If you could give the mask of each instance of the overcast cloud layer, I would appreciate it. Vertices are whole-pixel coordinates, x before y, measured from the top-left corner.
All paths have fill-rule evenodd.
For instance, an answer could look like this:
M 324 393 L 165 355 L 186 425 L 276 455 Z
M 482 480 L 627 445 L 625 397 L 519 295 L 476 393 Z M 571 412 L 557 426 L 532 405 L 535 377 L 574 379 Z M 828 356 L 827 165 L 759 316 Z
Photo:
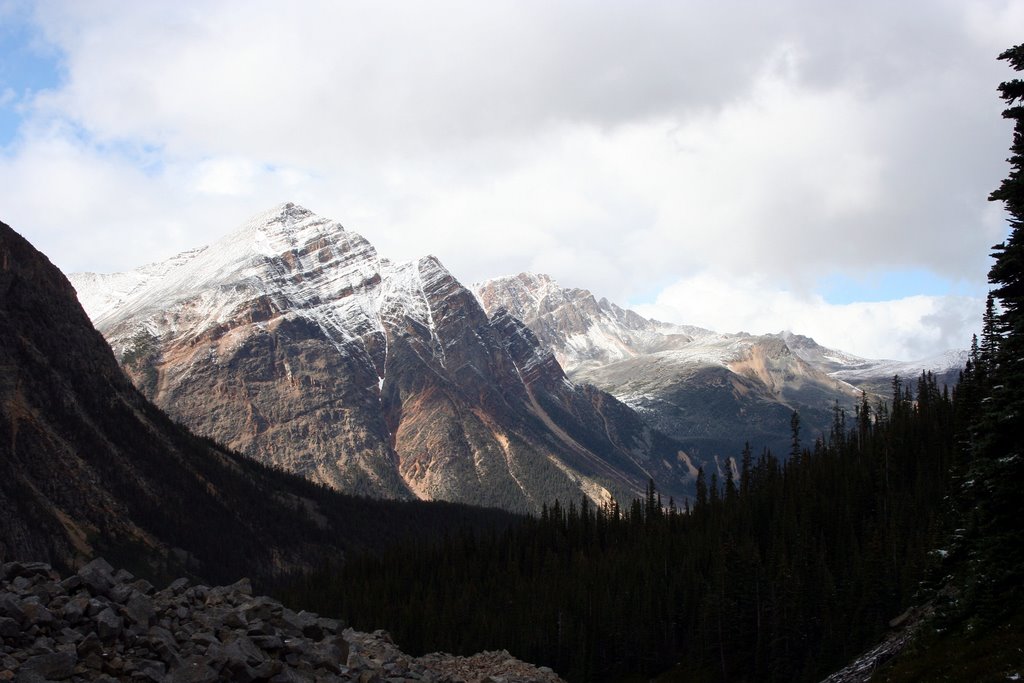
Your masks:
M 910 359 L 965 345 L 978 326 L 990 246 L 1006 235 L 1005 216 L 985 198 L 1004 175 L 1011 128 L 1002 121 L 995 86 L 1013 74 L 995 55 L 1021 40 L 1024 4 L 1010 1 L 862 3 L 778 2 L 300 2 L 69 2 L 0 3 L 0 22 L 31 21 L 41 48 L 61 56 L 61 85 L 37 92 L 4 91 L 0 104 L 22 113 L 21 129 L 0 154 L 0 214 L 66 270 L 125 270 L 209 242 L 252 215 L 282 201 L 296 201 L 359 232 L 394 260 L 434 253 L 465 283 L 524 270 L 543 272 L 663 319 L 732 331 L 766 332 L 790 329 L 860 355 Z M 928 273 L 943 291 L 882 291 L 870 283 L 900 272 Z M 861 288 L 830 304 L 821 283 L 837 276 Z

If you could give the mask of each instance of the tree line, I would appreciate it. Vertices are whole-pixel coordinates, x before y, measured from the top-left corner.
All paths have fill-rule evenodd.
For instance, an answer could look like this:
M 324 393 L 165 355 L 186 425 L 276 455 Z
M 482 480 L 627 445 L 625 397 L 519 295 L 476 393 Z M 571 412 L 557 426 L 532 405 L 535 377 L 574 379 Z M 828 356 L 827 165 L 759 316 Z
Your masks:
M 529 661 L 547 665 L 574 681 L 607 681 L 634 675 L 652 676 L 677 667 L 691 680 L 812 680 L 852 657 L 883 632 L 890 618 L 916 597 L 952 521 L 941 501 L 949 496 L 956 456 L 957 400 L 929 374 L 921 375 L 913 395 L 897 377 L 891 402 L 870 404 L 866 394 L 851 416 L 837 406 L 829 438 L 801 445 L 798 415 L 794 414 L 791 452 L 785 461 L 766 450 L 755 457 L 748 446 L 722 474 L 700 472 L 693 504 L 662 500 L 652 481 L 645 497 L 622 507 L 613 501 L 599 506 L 586 499 L 546 505 L 540 516 L 493 534 L 463 533 L 350 558 L 340 571 L 308 579 L 290 597 L 344 616 L 358 628 L 387 628 L 407 651 L 471 652 L 502 647 Z

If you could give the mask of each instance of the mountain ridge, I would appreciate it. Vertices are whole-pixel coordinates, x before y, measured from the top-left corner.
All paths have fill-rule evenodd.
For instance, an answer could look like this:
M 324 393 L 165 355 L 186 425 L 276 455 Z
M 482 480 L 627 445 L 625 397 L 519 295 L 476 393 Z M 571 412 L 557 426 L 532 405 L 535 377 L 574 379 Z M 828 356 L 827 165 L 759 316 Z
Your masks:
M 45 561 L 56 566 L 74 567 L 101 553 L 146 577 L 171 578 L 184 574 L 231 581 L 245 574 L 263 582 L 321 567 L 324 562 L 354 548 L 371 547 L 433 525 L 470 518 L 460 506 L 397 505 L 337 495 L 294 476 L 270 470 L 186 431 L 144 398 L 123 373 L 102 335 L 93 327 L 67 278 L 27 241 L 7 225 L 0 223 L 0 510 L 0 563 L 16 559 Z M 472 518 L 510 519 L 508 515 L 474 509 Z M 231 552 L 225 552 L 224 541 L 231 538 Z
M 805 441 L 827 434 L 834 420 L 836 405 L 852 414 L 862 389 L 888 398 L 893 374 L 901 374 L 907 383 L 913 383 L 922 370 L 936 370 L 942 382 L 953 383 L 967 352 L 950 352 L 935 361 L 903 362 L 866 359 L 817 344 L 813 339 L 786 331 L 775 334 L 721 333 L 694 326 L 673 324 L 649 319 L 580 288 L 562 288 L 547 274 L 524 273 L 486 280 L 473 288 L 486 311 L 506 308 L 522 320 L 555 355 L 572 380 L 596 385 L 638 411 L 650 424 L 683 442 L 697 459 L 720 462 L 737 456 L 748 441 L 756 451 L 767 446 L 777 453 L 787 453 L 791 442 L 790 421 L 793 410 L 800 413 Z
M 257 216 L 213 244 L 131 272 L 111 275 L 71 274 L 82 302 L 119 356 L 126 372 L 147 396 L 190 427 L 250 455 L 346 491 L 387 497 L 441 499 L 536 511 L 546 502 L 587 495 L 596 503 L 641 494 L 654 471 L 662 489 L 684 499 L 692 490 L 693 479 L 678 457 L 680 445 L 654 431 L 635 414 L 573 384 L 524 327 L 489 318 L 472 295 L 432 256 L 397 264 L 380 257 L 369 241 L 337 224 L 289 202 Z M 613 421 L 602 415 L 606 407 L 616 415 Z
M 246 454 L 343 491 L 401 499 L 442 499 L 537 512 L 544 502 L 587 495 L 595 504 L 642 494 L 648 478 L 680 501 L 692 494 L 697 468 L 710 462 L 720 476 L 749 440 L 753 448 L 788 453 L 792 412 L 801 412 L 802 438 L 808 442 L 828 432 L 837 406 L 852 413 L 860 394 L 841 373 L 877 392 L 892 378 L 872 375 L 872 369 L 893 367 L 822 347 L 808 338 L 788 333 L 766 335 L 730 334 L 651 320 L 582 289 L 563 289 L 549 276 L 524 273 L 465 288 L 433 255 L 397 264 L 381 256 L 364 237 L 291 202 L 254 216 L 212 244 L 122 274 L 71 274 L 82 302 L 142 393 L 190 427 Z

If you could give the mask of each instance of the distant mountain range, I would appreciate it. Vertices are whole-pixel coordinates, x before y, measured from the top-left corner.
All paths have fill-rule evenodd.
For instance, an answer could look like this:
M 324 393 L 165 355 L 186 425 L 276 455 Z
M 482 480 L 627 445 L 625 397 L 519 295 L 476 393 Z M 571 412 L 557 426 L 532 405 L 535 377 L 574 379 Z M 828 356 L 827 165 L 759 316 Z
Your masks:
M 698 466 L 706 465 L 724 476 L 727 459 L 738 456 L 744 444 L 788 452 L 792 411 L 799 410 L 805 443 L 829 429 L 836 404 L 850 411 L 861 389 L 884 390 L 894 374 L 916 376 L 922 368 L 954 374 L 963 354 L 911 365 L 868 360 L 822 347 L 802 336 L 727 334 L 650 320 L 580 289 L 563 289 L 545 275 L 521 274 L 465 288 L 433 256 L 397 265 L 380 256 L 363 237 L 292 203 L 257 216 L 215 244 L 125 273 L 70 275 L 83 305 L 139 389 L 178 421 L 254 458 L 344 491 L 381 497 L 450 500 L 534 512 L 544 503 L 587 496 L 596 503 L 639 496 L 652 478 L 662 493 L 681 500 L 692 493 Z
M 348 492 L 387 497 L 453 500 L 514 510 L 539 511 L 544 502 L 577 500 L 584 494 L 596 503 L 639 496 L 653 477 L 664 494 L 682 498 L 690 494 L 696 472 L 680 443 L 650 427 L 639 415 L 602 390 L 569 382 L 555 358 L 521 322 L 499 311 L 488 317 L 474 296 L 433 257 L 396 265 L 381 257 L 363 237 L 292 203 L 258 216 L 213 245 L 126 273 L 71 275 L 82 303 L 141 392 L 182 423 L 254 458 Z
M 582 289 L 562 288 L 548 276 L 526 273 L 498 278 L 474 285 L 474 290 L 487 312 L 506 310 L 524 322 L 553 353 L 572 381 L 594 384 L 640 412 L 653 425 L 682 442 L 695 460 L 723 460 L 738 455 L 747 441 L 757 451 L 766 446 L 778 454 L 786 454 L 791 442 L 790 418 L 794 409 L 800 413 L 805 443 L 828 431 L 834 419 L 834 405 L 849 412 L 862 390 L 888 397 L 893 374 L 912 381 L 925 369 L 937 373 L 942 381 L 953 382 L 966 360 L 966 352 L 954 352 L 919 362 L 871 360 L 820 346 L 810 338 L 786 332 L 766 335 L 723 334 L 692 326 L 670 324 L 648 319 Z

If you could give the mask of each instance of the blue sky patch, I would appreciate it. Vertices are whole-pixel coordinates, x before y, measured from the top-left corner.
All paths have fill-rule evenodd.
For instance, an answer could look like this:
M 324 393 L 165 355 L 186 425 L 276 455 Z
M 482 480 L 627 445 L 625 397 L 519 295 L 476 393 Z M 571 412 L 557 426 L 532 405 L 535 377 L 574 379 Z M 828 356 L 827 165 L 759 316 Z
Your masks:
M 58 51 L 44 41 L 37 28 L 28 21 L 24 11 L 15 11 L 8 15 L 0 15 L 0 145 L 8 145 L 17 133 L 24 115 L 24 109 L 35 92 L 56 87 L 61 79 L 61 60 Z
M 964 281 L 954 281 L 940 276 L 926 269 L 902 269 L 874 273 L 869 275 L 854 277 L 844 274 L 834 274 L 820 280 L 818 290 L 828 303 L 838 305 L 859 302 L 888 301 L 918 295 L 944 296 L 942 295 L 983 297 L 986 292 L 984 287 Z

